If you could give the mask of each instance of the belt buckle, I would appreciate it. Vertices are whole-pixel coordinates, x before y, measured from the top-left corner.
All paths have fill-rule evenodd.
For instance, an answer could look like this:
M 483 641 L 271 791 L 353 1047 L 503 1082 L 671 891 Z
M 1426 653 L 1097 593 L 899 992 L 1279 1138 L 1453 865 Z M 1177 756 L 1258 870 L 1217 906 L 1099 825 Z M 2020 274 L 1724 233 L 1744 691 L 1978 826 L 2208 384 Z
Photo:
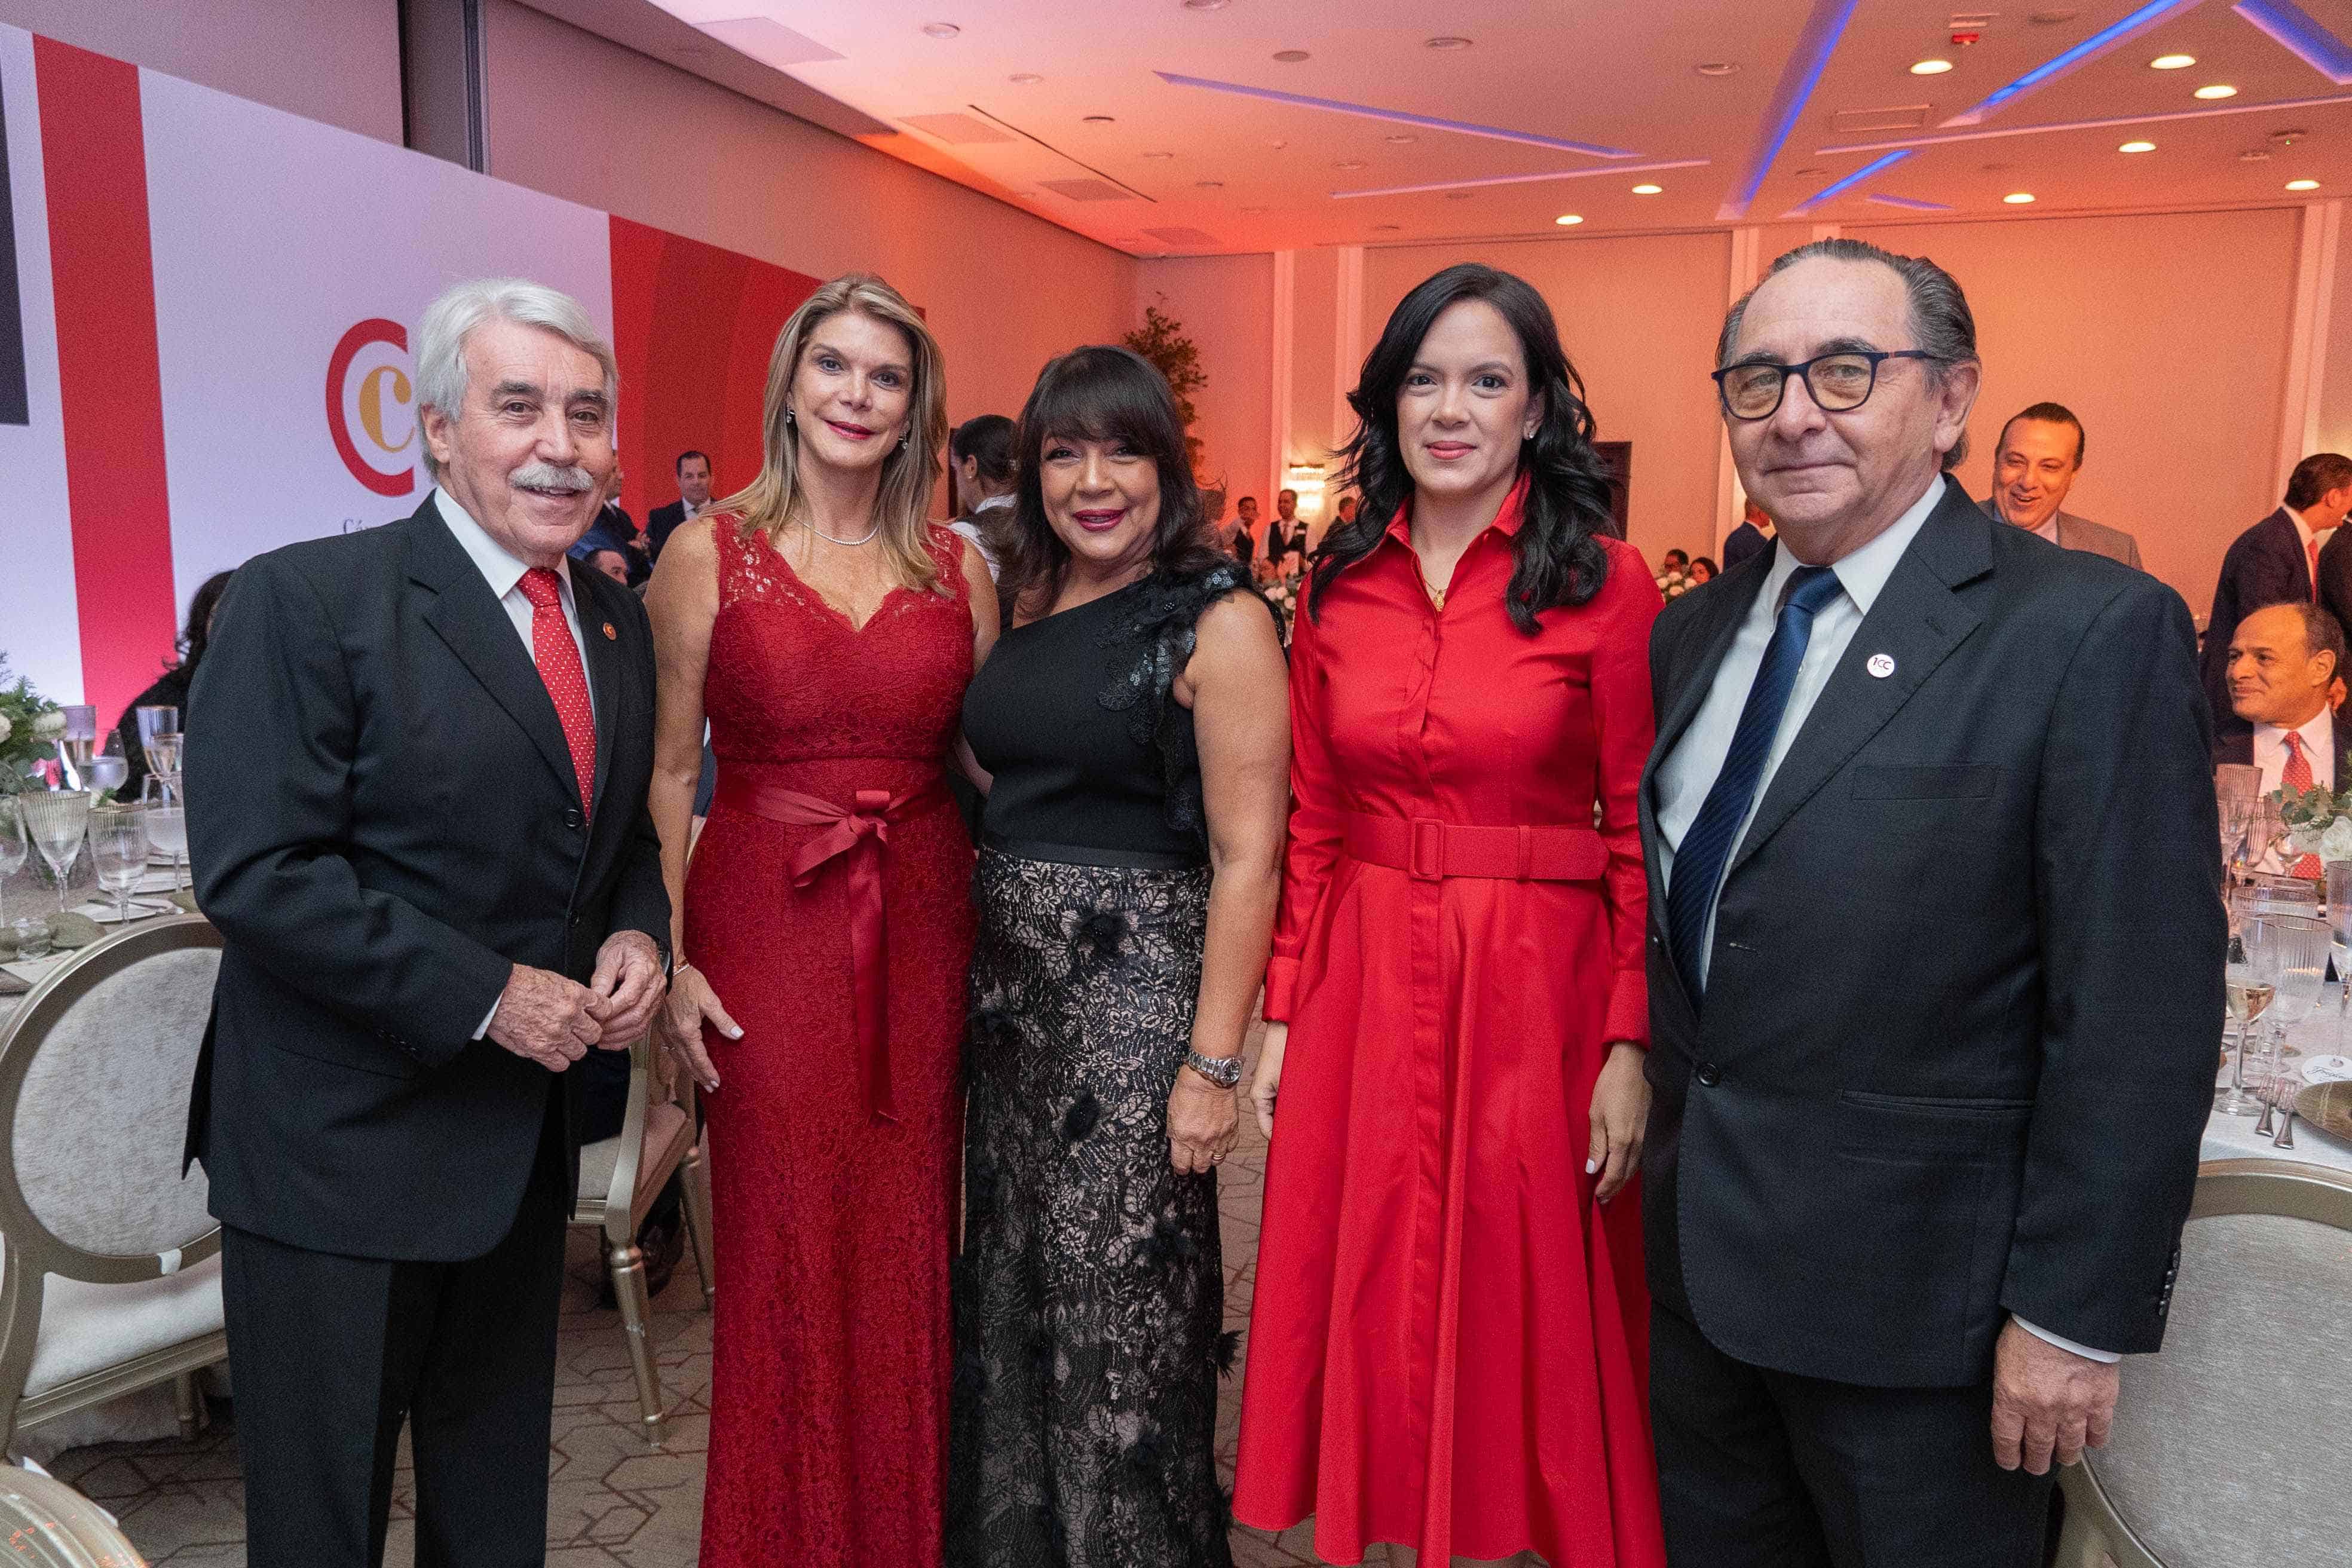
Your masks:
M 1434 881 L 1444 877 L 1444 839 L 1446 825 L 1442 819 L 1419 818 L 1409 821 L 1408 875 L 1414 879 Z

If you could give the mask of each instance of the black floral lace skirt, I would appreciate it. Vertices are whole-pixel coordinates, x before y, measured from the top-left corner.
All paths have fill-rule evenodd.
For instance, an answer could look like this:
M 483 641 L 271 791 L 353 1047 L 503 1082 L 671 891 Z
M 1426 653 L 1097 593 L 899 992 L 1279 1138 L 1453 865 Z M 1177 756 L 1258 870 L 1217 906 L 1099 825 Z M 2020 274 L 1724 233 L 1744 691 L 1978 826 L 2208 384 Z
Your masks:
M 1190 1039 L 1203 951 L 1209 871 L 1109 868 L 1025 859 L 989 849 L 975 877 L 982 927 L 973 963 L 965 1238 L 954 1281 L 955 1341 L 946 1558 L 951 1568 L 1230 1568 L 1228 1500 L 1216 1481 L 1213 1451 L 1218 1380 L 1233 1347 L 1222 1331 L 1223 1277 L 1214 1175 L 1177 1176 L 1169 1162 L 1165 1107 Z

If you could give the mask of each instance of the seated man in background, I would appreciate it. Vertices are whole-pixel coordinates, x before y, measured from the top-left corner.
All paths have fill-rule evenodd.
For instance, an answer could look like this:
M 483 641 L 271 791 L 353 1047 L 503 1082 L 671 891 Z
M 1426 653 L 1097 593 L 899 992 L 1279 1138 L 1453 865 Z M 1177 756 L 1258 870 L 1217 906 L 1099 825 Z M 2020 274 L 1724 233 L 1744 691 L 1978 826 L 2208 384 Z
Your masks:
M 1996 452 L 1993 494 L 1983 503 L 1989 512 L 2063 548 L 2099 553 L 2137 569 L 2142 564 L 2134 536 L 2064 512 L 2061 506 L 2080 472 L 2087 437 L 2077 417 L 2061 404 L 2042 401 L 2018 413 L 2004 426 Z
M 2345 634 L 2334 615 L 2306 602 L 2292 601 L 2259 608 L 2240 623 L 2229 647 L 2228 669 L 2232 710 L 2252 731 L 2218 737 L 2215 745 L 2215 763 L 2253 764 L 2261 770 L 2260 792 L 2264 795 L 2284 787 L 2303 791 L 2316 787 L 2335 791 L 2347 777 L 2345 745 L 2351 730 L 2337 724 L 2330 696 L 2346 654 Z M 2317 857 L 2304 856 L 2305 866 L 2273 849 L 2263 869 L 2318 876 Z
M 586 563 L 590 567 L 625 587 L 631 585 L 628 562 L 623 552 L 607 546 L 600 546 L 590 552 Z
M 2287 601 L 2316 602 L 2330 608 L 2340 623 L 2352 607 L 2341 574 L 2352 565 L 2341 545 L 2335 557 L 2324 561 L 2320 536 L 2337 528 L 2352 511 L 2352 459 L 2335 453 L 2317 453 L 2303 458 L 2292 472 L 2281 507 L 2238 536 L 2227 550 L 2215 587 L 2201 654 L 2202 678 L 2217 738 L 2243 739 L 2248 725 L 2235 714 L 2229 688 L 2229 654 L 2239 623 L 2255 609 Z M 2338 575 L 2336 594 L 2326 591 L 2332 565 Z

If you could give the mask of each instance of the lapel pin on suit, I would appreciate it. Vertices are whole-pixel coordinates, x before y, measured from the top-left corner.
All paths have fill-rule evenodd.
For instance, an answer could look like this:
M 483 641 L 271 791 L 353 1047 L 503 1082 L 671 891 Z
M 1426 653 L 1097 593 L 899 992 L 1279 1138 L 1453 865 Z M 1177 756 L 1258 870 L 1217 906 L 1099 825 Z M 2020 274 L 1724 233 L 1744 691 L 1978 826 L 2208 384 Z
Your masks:
M 1881 652 L 1871 656 L 1864 666 L 1872 677 L 1882 679 L 1892 676 L 1897 667 L 1893 656 Z
M 614 625 L 607 621 L 603 624 L 603 634 L 610 640 L 617 640 L 617 632 Z

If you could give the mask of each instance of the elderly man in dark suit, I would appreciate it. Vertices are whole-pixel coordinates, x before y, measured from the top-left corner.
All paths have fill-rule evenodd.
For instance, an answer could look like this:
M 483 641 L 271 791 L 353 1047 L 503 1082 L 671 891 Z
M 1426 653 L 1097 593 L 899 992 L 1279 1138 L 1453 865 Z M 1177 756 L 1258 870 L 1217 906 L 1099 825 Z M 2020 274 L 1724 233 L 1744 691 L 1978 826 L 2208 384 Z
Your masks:
M 372 1568 L 382 1557 L 397 1441 L 405 1423 L 414 1450 L 418 1561 L 463 1568 L 541 1561 L 558 1296 L 575 1157 L 575 1063 L 639 1037 L 664 992 L 669 911 L 645 800 L 652 763 L 653 661 L 647 620 L 634 595 L 565 556 L 591 522 L 613 468 L 613 354 L 576 301 L 534 284 L 505 279 L 457 286 L 428 309 L 417 331 L 420 420 L 436 489 L 406 521 L 282 548 L 240 569 L 196 683 L 194 704 L 236 722 L 191 727 L 185 760 L 197 896 L 226 943 L 191 1110 L 190 1155 L 204 1162 L 223 1233 L 223 1282 L 254 1568 Z
M 2077 416 L 2057 402 L 2041 402 L 2022 410 L 2003 426 L 1996 453 L 1993 492 L 1983 504 L 1987 511 L 2063 548 L 2096 552 L 2137 569 L 2143 564 L 2133 535 L 2065 512 L 2062 505 L 2078 477 L 2086 450 L 2086 436 Z
M 2219 738 L 2234 741 L 2251 733 L 2249 724 L 2232 711 L 2228 681 L 2229 649 L 2240 621 L 2254 610 L 2281 602 L 2326 603 L 2330 563 L 2323 559 L 2318 535 L 2339 527 L 2352 510 L 2352 460 L 2335 453 L 2318 453 L 2303 458 L 2292 472 L 2282 506 L 2235 539 L 2226 552 L 2214 592 L 2201 657 L 2203 684 Z M 2340 555 L 2334 561 L 2340 577 L 2352 571 L 2352 558 Z M 2352 596 L 2339 587 L 2337 602 L 2352 611 Z
M 2210 1096 L 2224 939 L 2210 758 L 2186 605 L 2158 581 L 2094 554 L 2051 550 L 1989 517 L 1950 478 L 1979 378 L 1973 322 L 1958 283 L 1930 263 L 1836 238 L 1792 250 L 1727 318 L 1719 350 L 1719 394 L 1740 479 L 1779 523 L 1771 555 L 1665 607 L 1652 638 L 1659 730 L 1640 805 L 1651 876 L 1652 1109 L 1643 1204 L 1653 1296 L 1652 1397 L 1668 1547 L 1676 1566 L 1895 1563 L 1916 1568 L 2040 1568 L 2052 1467 L 2105 1438 L 2119 1356 L 2158 1348 Z

